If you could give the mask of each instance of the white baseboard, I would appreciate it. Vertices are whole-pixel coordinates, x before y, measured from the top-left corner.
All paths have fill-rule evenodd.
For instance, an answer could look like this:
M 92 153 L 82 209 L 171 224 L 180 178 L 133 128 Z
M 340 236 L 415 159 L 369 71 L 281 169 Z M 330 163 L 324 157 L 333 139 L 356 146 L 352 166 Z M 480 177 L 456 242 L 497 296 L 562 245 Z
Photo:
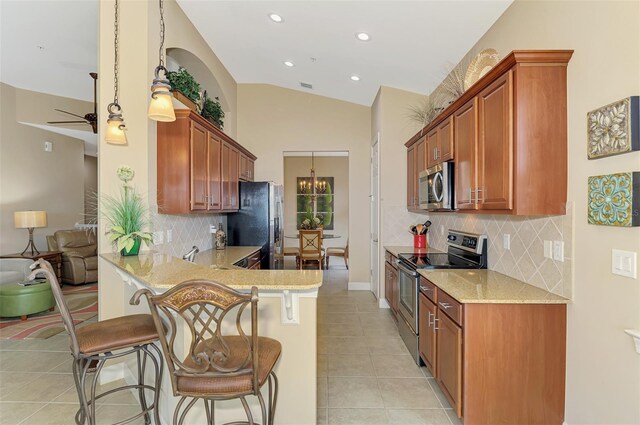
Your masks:
M 353 282 L 349 281 L 348 284 L 348 290 L 367 291 L 371 291 L 371 283 L 369 282 Z
M 386 299 L 382 298 L 381 298 L 379 299 L 378 300 L 379 308 L 390 309 L 390 306 Z

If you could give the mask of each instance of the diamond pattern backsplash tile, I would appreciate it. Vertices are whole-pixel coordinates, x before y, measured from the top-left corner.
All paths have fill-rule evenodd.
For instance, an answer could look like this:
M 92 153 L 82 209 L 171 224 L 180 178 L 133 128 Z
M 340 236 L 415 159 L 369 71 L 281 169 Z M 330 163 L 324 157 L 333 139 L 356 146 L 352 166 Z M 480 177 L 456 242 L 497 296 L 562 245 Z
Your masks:
M 381 208 L 382 224 L 381 229 L 383 245 L 388 246 L 413 246 L 413 235 L 408 231 L 409 225 L 414 225 L 420 223 L 424 223 L 429 217 L 423 214 L 412 213 L 408 211 L 405 205 L 399 206 L 390 206 L 382 204 Z
M 572 298 L 573 288 L 572 273 L 573 203 L 569 202 L 566 216 L 540 217 L 515 217 L 499 215 L 480 215 L 453 213 L 443 213 L 429 214 L 433 224 L 429 233 L 429 245 L 439 250 L 446 251 L 446 233 L 449 229 L 486 234 L 489 240 L 488 251 L 489 268 L 559 295 Z M 564 262 L 544 257 L 544 240 L 564 242 Z M 503 248 L 503 237 L 506 233 L 510 235 L 510 250 Z M 385 245 L 393 245 L 387 242 L 385 237 Z
M 202 251 L 212 249 L 214 238 L 209 229 L 212 224 L 217 226 L 222 221 L 225 232 L 227 230 L 226 225 L 226 216 L 221 214 L 219 215 L 204 214 L 200 215 L 176 215 L 152 214 L 153 229 L 157 232 L 162 230 L 164 242 L 158 245 L 153 245 L 152 249 L 165 254 L 181 258 L 187 252 L 195 245 Z M 168 241 L 167 231 L 171 230 L 171 242 Z

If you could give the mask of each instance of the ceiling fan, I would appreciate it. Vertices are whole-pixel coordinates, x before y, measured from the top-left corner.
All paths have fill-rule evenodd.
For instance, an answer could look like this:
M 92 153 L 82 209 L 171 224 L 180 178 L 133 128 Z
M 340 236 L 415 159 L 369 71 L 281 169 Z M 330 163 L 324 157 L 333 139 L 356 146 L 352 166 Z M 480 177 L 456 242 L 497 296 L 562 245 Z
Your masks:
M 83 120 L 66 121 L 62 121 L 46 122 L 49 124 L 74 124 L 79 123 L 92 125 L 91 126 L 94 134 L 97 134 L 97 82 L 98 74 L 93 72 L 89 74 L 94 81 L 94 110 L 92 113 L 88 113 L 83 116 L 78 115 L 70 112 L 58 109 L 53 110 L 60 112 L 76 117 L 80 118 Z

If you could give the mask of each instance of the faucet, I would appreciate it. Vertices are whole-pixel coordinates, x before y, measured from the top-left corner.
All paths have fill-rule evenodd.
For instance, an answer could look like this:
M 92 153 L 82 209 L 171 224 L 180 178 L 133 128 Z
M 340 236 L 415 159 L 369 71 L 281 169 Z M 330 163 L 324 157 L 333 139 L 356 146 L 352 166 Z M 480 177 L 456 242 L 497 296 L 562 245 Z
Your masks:
M 182 259 L 190 262 L 194 262 L 196 254 L 199 253 L 199 249 L 197 246 L 193 246 L 191 250 L 184 255 L 183 255 Z

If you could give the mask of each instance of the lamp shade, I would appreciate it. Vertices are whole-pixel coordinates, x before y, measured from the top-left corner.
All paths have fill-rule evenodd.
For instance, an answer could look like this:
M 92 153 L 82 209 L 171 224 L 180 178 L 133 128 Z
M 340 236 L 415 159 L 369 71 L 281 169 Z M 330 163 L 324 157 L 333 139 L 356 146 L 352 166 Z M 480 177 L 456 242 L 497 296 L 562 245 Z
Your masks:
M 123 145 L 127 143 L 126 135 L 124 129 L 119 127 L 124 123 L 120 120 L 108 120 L 107 128 L 105 135 L 105 142 L 112 144 Z
M 47 227 L 47 215 L 46 211 L 18 211 L 14 213 L 14 223 L 16 228 L 32 228 Z
M 165 87 L 153 88 L 153 95 L 149 106 L 148 117 L 153 120 L 163 122 L 172 122 L 176 120 L 173 106 L 172 97 Z

